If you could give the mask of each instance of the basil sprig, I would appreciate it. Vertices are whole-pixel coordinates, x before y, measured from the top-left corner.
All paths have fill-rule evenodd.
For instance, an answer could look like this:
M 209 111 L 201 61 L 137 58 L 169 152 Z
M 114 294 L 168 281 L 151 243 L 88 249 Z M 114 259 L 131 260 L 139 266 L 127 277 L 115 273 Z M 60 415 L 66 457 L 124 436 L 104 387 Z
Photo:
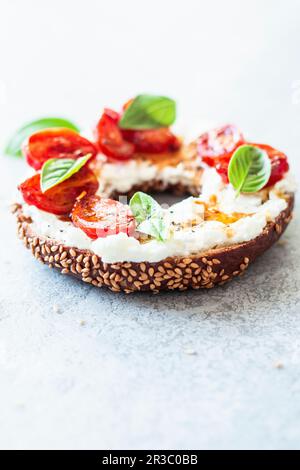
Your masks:
M 172 126 L 176 118 L 176 105 L 175 101 L 167 97 L 144 94 L 137 96 L 130 104 L 124 113 L 118 125 L 123 129 L 133 129 L 138 130 L 153 129 Z
M 91 156 L 91 154 L 86 155 L 75 160 L 73 159 L 50 159 L 46 161 L 42 168 L 40 184 L 41 184 L 41 189 L 43 193 L 68 179 L 80 170 L 87 162 Z
M 147 234 L 156 239 L 160 241 L 164 241 L 168 238 L 169 234 L 169 225 L 166 221 L 163 214 L 163 210 L 159 204 L 150 196 L 142 192 L 136 192 L 132 197 L 129 203 L 130 208 L 138 224 L 137 229 L 141 232 Z
M 21 146 L 26 139 L 27 138 L 34 133 L 44 129 L 56 127 L 61 127 L 68 128 L 77 132 L 79 132 L 79 128 L 75 124 L 68 120 L 61 118 L 50 117 L 46 117 L 33 121 L 18 129 L 9 141 L 5 149 L 5 154 L 9 156 L 20 157 L 22 156 Z
M 234 153 L 230 161 L 228 172 L 229 181 L 236 190 L 238 196 L 241 192 L 248 193 L 255 193 L 264 187 L 269 180 L 271 173 L 271 163 L 267 153 L 263 150 L 251 145 L 241 145 Z

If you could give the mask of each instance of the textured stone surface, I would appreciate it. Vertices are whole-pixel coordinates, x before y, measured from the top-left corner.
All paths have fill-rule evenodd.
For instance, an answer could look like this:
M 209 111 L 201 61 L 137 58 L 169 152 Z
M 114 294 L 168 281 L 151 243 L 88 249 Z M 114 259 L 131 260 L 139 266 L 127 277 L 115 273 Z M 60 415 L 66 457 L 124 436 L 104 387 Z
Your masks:
M 13 186 L 25 171 L 21 161 L 1 159 L 0 211 L 1 229 L 0 266 L 0 448 L 43 448 L 300 448 L 300 328 L 299 209 L 283 240 L 252 266 L 243 278 L 211 291 L 136 295 L 128 296 L 97 289 L 61 275 L 36 262 L 15 237 L 15 220 L 7 211 Z M 130 70 L 118 88 L 111 78 L 117 70 L 113 61 L 111 75 L 106 78 L 91 59 L 92 74 L 75 77 L 63 68 L 66 57 L 60 47 L 60 39 L 82 26 L 80 9 L 75 9 L 72 26 L 67 23 L 67 8 L 60 0 L 58 18 L 52 1 L 47 14 L 39 9 L 32 29 L 24 16 L 34 2 L 10 2 L 5 15 L 0 14 L 1 44 L 6 44 L 10 34 L 7 18 L 12 19 L 22 41 L 12 42 L 8 52 L 4 50 L 4 68 L 0 77 L 7 86 L 7 100 L 1 108 L 1 129 L 8 131 L 32 116 L 49 112 L 93 119 L 106 95 L 115 103 L 139 89 L 169 90 L 186 102 L 185 111 L 191 114 L 199 107 L 198 116 L 234 121 L 249 129 L 252 136 L 288 150 L 295 171 L 299 178 L 298 152 L 300 109 L 297 99 L 296 81 L 300 79 L 299 58 L 299 5 L 291 0 L 287 9 L 283 2 L 251 1 L 238 9 L 239 2 L 228 1 L 235 15 L 222 11 L 216 20 L 216 42 L 207 43 L 215 7 L 196 1 L 188 12 L 174 6 L 173 23 L 168 26 L 170 34 L 184 22 L 192 22 L 185 36 L 174 38 L 173 49 L 180 54 L 187 67 L 192 58 L 202 56 L 208 61 L 203 78 L 202 60 L 196 75 L 171 80 L 169 72 L 160 77 L 146 64 L 146 73 L 136 70 L 138 85 L 133 85 Z M 95 44 L 105 39 L 110 18 L 119 32 L 123 31 L 124 11 L 115 17 L 112 5 L 101 17 L 95 5 L 89 15 L 94 23 L 83 43 L 88 59 L 96 56 Z M 132 49 L 129 61 L 137 60 L 155 47 L 158 63 L 164 64 L 165 53 L 158 38 L 165 38 L 167 26 L 158 19 L 158 37 L 148 43 L 149 34 L 139 34 L 140 48 L 133 48 L 135 34 L 143 31 L 137 25 L 124 41 Z M 47 68 L 39 48 L 25 61 L 25 53 L 36 45 L 37 35 L 40 39 L 39 47 L 49 47 L 62 71 L 59 77 L 49 69 L 50 78 L 39 74 Z M 201 22 L 201 30 L 196 27 L 200 13 L 208 18 Z M 30 74 L 18 73 L 25 65 L 32 68 Z M 229 53 L 223 58 L 219 37 Z M 226 65 L 228 72 L 222 77 L 217 71 Z M 248 33 L 255 21 L 256 35 Z M 167 16 L 167 9 L 160 3 L 160 11 Z M 241 18 L 250 22 L 239 27 Z M 109 43 L 115 53 L 118 45 Z M 128 18 L 126 32 L 132 26 Z M 8 60 L 14 54 L 14 65 Z

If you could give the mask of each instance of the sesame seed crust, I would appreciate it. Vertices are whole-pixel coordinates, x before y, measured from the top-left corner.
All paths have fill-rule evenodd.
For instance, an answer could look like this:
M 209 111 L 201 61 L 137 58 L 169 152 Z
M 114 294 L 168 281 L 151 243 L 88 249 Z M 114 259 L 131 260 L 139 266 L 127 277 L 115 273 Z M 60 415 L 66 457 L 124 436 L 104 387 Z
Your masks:
M 176 290 L 183 291 L 189 289 L 211 288 L 217 285 L 222 285 L 234 278 L 243 275 L 251 263 L 275 243 L 283 233 L 291 220 L 294 203 L 294 195 L 290 194 L 287 199 L 288 207 L 280 213 L 274 222 L 270 222 L 259 236 L 254 239 L 244 243 L 215 249 L 205 252 L 182 257 L 171 257 L 154 263 L 144 262 L 139 263 L 135 262 L 104 263 L 99 256 L 88 250 L 82 250 L 75 247 L 64 246 L 56 240 L 41 237 L 33 231 L 31 226 L 32 220 L 24 216 L 21 204 L 15 204 L 12 211 L 16 214 L 19 238 L 23 240 L 26 247 L 31 250 L 34 257 L 51 268 L 54 267 L 60 270 L 62 274 L 70 275 L 96 287 L 108 287 L 111 291 L 130 293 L 140 291 L 149 291 L 155 293 L 166 290 Z

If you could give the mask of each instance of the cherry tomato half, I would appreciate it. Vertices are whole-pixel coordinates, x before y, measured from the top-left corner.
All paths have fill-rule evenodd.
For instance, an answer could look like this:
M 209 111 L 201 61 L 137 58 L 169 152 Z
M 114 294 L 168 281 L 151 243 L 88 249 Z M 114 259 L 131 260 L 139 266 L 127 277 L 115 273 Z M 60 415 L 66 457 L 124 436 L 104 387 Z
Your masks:
M 131 130 L 127 130 L 121 131 L 125 139 L 130 142 L 133 143 L 137 152 L 148 153 L 155 153 L 172 152 L 177 150 L 180 148 L 181 144 L 178 138 L 167 128 L 158 128 L 160 129 L 138 130 L 139 131 Z
M 118 125 L 121 115 L 110 109 L 106 108 L 98 123 L 96 130 L 96 137 L 99 148 L 105 155 L 113 159 L 120 160 L 126 160 L 131 158 L 136 152 L 147 153 L 157 153 L 172 152 L 178 150 L 181 144 L 178 138 L 167 128 L 140 130 L 122 130 Z M 124 104 L 122 111 L 126 111 L 134 99 L 131 99 Z
M 118 126 L 118 114 L 111 110 L 106 109 L 98 123 L 96 130 L 96 138 L 100 149 L 106 156 L 120 160 L 125 160 L 130 159 L 133 155 L 135 150 L 134 145 L 127 141 L 123 138 L 122 133 Z
M 124 233 L 130 236 L 135 232 L 136 224 L 133 216 L 129 207 L 115 200 L 101 198 L 100 196 L 95 195 L 93 196 L 87 196 L 81 199 L 76 202 L 72 211 L 71 216 L 73 223 L 87 234 L 92 239 L 102 238 L 110 235 L 114 235 L 120 233 Z
M 238 146 L 245 142 L 243 136 L 236 126 L 231 125 L 227 125 L 222 127 L 214 129 L 201 135 L 198 140 L 198 154 L 205 163 L 211 166 L 215 167 L 218 162 L 222 163 L 222 160 L 231 158 L 232 154 Z
M 85 167 L 67 180 L 43 193 L 42 192 L 40 186 L 40 174 L 36 174 L 22 183 L 19 187 L 25 202 L 30 205 L 33 205 L 42 210 L 57 215 L 69 215 L 77 198 L 84 190 L 88 195 L 95 194 L 98 188 L 98 181 L 94 173 Z
M 289 164 L 286 155 L 282 152 L 277 150 L 269 145 L 253 143 L 249 143 L 247 144 L 252 145 L 266 151 L 271 161 L 271 175 L 266 187 L 272 186 L 282 179 L 289 169 Z M 203 159 L 209 166 L 213 166 L 220 175 L 225 183 L 229 183 L 228 174 L 228 169 L 230 160 L 235 150 L 241 145 L 248 142 L 243 142 L 238 144 L 234 150 L 226 154 L 212 158 L 213 157 L 204 157 Z
M 31 135 L 23 147 L 23 152 L 29 165 L 36 170 L 41 169 L 44 163 L 51 158 L 70 158 L 75 159 L 90 154 L 94 157 L 97 153 L 96 147 L 89 141 L 74 131 L 66 128 L 52 128 L 37 132 Z

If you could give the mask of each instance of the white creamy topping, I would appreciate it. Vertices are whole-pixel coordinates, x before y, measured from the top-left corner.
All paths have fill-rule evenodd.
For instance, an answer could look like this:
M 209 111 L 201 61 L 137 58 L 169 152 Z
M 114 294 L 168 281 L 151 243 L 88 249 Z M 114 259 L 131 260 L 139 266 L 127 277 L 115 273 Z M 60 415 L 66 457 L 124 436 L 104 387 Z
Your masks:
M 161 181 L 166 184 L 174 184 L 181 183 L 185 185 L 191 185 L 194 177 L 194 171 L 185 169 L 183 162 L 175 166 L 165 166 L 164 168 L 160 168 L 156 165 L 148 161 L 142 161 L 130 160 L 129 162 L 123 163 L 104 163 L 101 170 L 101 176 L 100 181 L 99 194 L 109 194 L 115 191 L 122 193 L 126 193 L 133 187 L 137 185 L 139 186 L 148 181 Z
M 276 183 L 275 187 L 277 191 L 284 193 L 291 192 L 296 192 L 297 188 L 297 184 L 295 179 L 293 175 L 289 172 L 285 175 L 285 178 Z
M 39 210 L 33 206 L 24 205 L 24 213 L 33 219 L 32 228 L 37 234 L 54 239 L 68 246 L 91 250 L 102 258 L 104 262 L 110 263 L 126 261 L 137 262 L 147 261 L 156 262 L 170 256 L 187 256 L 193 253 L 198 253 L 216 247 L 226 246 L 251 240 L 259 235 L 270 220 L 274 220 L 287 206 L 285 199 L 280 196 L 280 192 L 294 191 L 294 187 L 288 177 L 275 185 L 266 202 L 262 202 L 263 192 L 236 197 L 233 188 L 229 185 L 224 185 L 214 169 L 207 169 L 204 176 L 203 193 L 199 198 L 190 197 L 176 204 L 165 210 L 166 217 L 175 224 L 185 223 L 185 228 L 176 229 L 169 240 L 162 242 L 152 240 L 142 244 L 135 238 L 122 233 L 98 239 L 93 241 L 79 229 L 69 222 L 60 221 L 56 216 Z M 240 213 L 248 215 L 228 225 L 218 221 L 204 221 L 204 206 L 201 202 L 208 202 L 212 194 L 217 198 L 216 208 L 226 214 Z M 113 164 L 115 180 L 120 181 L 120 174 Z M 122 191 L 130 189 L 126 185 Z M 147 179 L 151 179 L 148 172 Z

